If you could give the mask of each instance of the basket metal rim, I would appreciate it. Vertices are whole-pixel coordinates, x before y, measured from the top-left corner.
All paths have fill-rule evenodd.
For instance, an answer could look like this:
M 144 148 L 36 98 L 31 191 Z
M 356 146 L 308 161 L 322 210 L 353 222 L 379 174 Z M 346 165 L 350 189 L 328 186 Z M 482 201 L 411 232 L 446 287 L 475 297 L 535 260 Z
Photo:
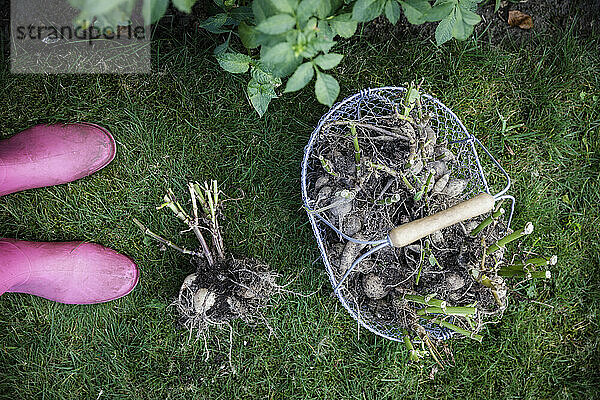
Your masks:
M 328 112 L 322 116 L 316 127 L 311 134 L 308 144 L 305 146 L 303 158 L 301 166 L 301 178 L 302 198 L 304 206 L 308 209 L 310 209 L 308 202 L 308 191 L 307 179 L 309 154 L 312 149 L 317 136 L 325 122 L 337 111 L 348 102 L 383 91 L 406 91 L 406 88 L 398 86 L 386 86 L 384 87 L 363 89 L 357 93 L 348 97 L 332 106 Z M 508 179 L 507 186 L 498 194 L 504 196 L 510 185 L 510 179 L 504 170 L 481 143 L 472 134 L 468 132 L 461 120 L 457 117 L 455 113 L 437 99 L 427 94 L 420 94 L 424 97 L 449 114 L 457 123 L 460 129 L 465 136 L 465 141 L 469 141 L 471 149 L 476 156 L 478 171 L 485 189 L 489 194 L 489 187 L 481 165 L 478 159 L 475 143 L 479 144 L 487 154 L 504 173 Z M 369 325 L 361 318 L 360 313 L 356 312 L 348 303 L 345 298 L 340 292 L 336 292 L 336 296 L 352 317 L 358 322 L 360 326 L 377 335 L 390 340 L 399 342 L 403 340 L 398 337 L 391 336 L 380 330 Z M 326 254 L 323 242 L 320 236 L 316 218 L 312 213 L 307 212 L 321 255 L 324 264 L 331 284 L 335 288 L 336 284 L 332 267 Z

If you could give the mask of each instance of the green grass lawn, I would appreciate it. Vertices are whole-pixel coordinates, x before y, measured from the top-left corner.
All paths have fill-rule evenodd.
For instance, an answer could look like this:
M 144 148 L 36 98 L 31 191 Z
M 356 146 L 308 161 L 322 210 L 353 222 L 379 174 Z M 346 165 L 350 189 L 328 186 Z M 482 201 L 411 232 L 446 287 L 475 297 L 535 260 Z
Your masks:
M 512 301 L 501 324 L 484 329 L 484 343 L 462 340 L 448 342 L 456 362 L 429 379 L 433 361 L 425 360 L 423 369 L 408 365 L 404 345 L 361 331 L 333 296 L 300 197 L 300 161 L 311 131 L 326 111 L 307 90 L 274 101 L 262 120 L 255 114 L 244 95 L 245 80 L 222 71 L 212 56 L 212 39 L 202 33 L 158 41 L 157 72 L 148 76 L 17 76 L 7 73 L 6 59 L 0 77 L 0 135 L 7 137 L 37 123 L 88 121 L 106 126 L 119 144 L 116 160 L 98 174 L 70 184 L 18 193 L 0 198 L 0 236 L 28 240 L 53 241 L 86 240 L 109 246 L 134 258 L 142 270 L 141 282 L 129 296 L 107 304 L 87 306 L 62 305 L 29 295 L 7 293 L 0 297 L 0 397 L 8 399 L 373 398 L 529 399 L 600 398 L 599 316 L 600 216 L 600 64 L 597 40 L 579 39 L 567 32 L 521 47 L 509 45 L 493 49 L 476 42 L 454 43 L 438 48 L 430 42 L 398 40 L 375 44 L 362 37 L 341 46 L 347 56 L 335 73 L 342 87 L 341 99 L 363 88 L 398 84 L 424 77 L 426 90 L 444 102 L 493 153 L 515 180 L 511 192 L 517 200 L 514 228 L 532 220 L 537 231 L 526 243 L 560 257 L 551 281 L 527 286 L 520 292 L 551 306 Z M 185 276 L 194 268 L 184 256 L 146 244 L 131 219 L 136 216 L 154 231 L 192 247 L 194 235 L 177 233 L 184 228 L 172 216 L 154 209 L 168 187 L 183 195 L 187 180 L 218 179 L 225 193 L 242 200 L 228 203 L 224 212 L 225 242 L 232 253 L 266 260 L 296 292 L 316 293 L 310 297 L 281 296 L 266 313 L 274 334 L 264 327 L 235 324 L 232 352 L 235 375 L 228 365 L 229 330 L 218 332 L 210 343 L 210 360 L 205 361 L 204 342 L 188 343 L 188 335 L 177 327 L 175 309 L 169 306 Z M 503 132 L 500 114 L 508 126 L 523 125 Z

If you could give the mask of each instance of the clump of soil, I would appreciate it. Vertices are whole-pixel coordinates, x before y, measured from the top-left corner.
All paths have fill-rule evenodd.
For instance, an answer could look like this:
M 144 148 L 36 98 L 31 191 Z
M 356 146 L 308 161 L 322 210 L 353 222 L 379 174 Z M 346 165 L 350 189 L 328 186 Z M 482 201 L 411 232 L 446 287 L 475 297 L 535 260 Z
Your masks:
M 235 319 L 240 319 L 249 324 L 264 322 L 263 309 L 268 306 L 271 296 L 279 292 L 280 286 L 276 285 L 277 274 L 269 270 L 267 265 L 253 259 L 236 259 L 232 257 L 218 261 L 210 267 L 204 258 L 193 257 L 193 261 L 197 267 L 197 271 L 186 278 L 182 284 L 176 304 L 180 314 L 180 321 L 181 325 L 192 331 L 200 332 L 213 325 L 225 324 Z
M 313 148 L 309 162 L 308 191 L 310 208 L 346 235 L 356 239 L 374 241 L 384 239 L 394 227 L 444 210 L 470 197 L 468 180 L 460 174 L 459 145 L 449 144 L 447 138 L 438 134 L 429 115 L 417 106 L 407 117 L 399 111 L 376 117 L 368 116 L 358 120 L 341 120 L 325 123 Z M 469 234 L 487 215 L 482 216 L 447 227 L 403 248 L 385 247 L 362 260 L 343 283 L 341 295 L 353 304 L 357 312 L 369 325 L 409 329 L 415 331 L 429 323 L 417 315 L 417 311 L 426 305 L 406 300 L 405 295 L 419 295 L 444 301 L 449 306 L 475 306 L 477 310 L 472 322 L 453 317 L 454 323 L 476 331 L 487 320 L 499 317 L 506 306 L 506 292 L 503 288 L 503 279 L 493 271 L 502 258 L 502 251 L 484 259 L 485 248 L 503 236 L 507 228 L 500 218 L 473 237 Z M 331 265 L 334 281 L 338 283 L 357 258 L 373 247 L 351 241 L 323 225 L 322 236 L 326 253 Z

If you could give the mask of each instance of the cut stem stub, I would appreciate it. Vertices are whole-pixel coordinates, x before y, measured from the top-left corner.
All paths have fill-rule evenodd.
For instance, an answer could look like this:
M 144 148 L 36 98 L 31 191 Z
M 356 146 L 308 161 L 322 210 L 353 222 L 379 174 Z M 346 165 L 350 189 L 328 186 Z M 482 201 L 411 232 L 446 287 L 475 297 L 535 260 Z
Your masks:
M 534 228 L 532 223 L 528 222 L 523 229 L 512 233 L 512 234 L 506 236 L 499 240 L 495 243 L 486 249 L 486 254 L 490 254 L 505 247 L 509 243 L 522 237 L 523 236 L 528 235 L 532 233 Z
M 441 300 L 430 297 L 432 296 L 412 295 L 404 295 L 405 299 L 416 303 L 428 306 L 440 307 L 441 308 L 446 308 L 446 301 Z
M 498 271 L 498 275 L 504 277 L 519 277 L 534 278 L 538 278 L 551 279 L 551 273 L 549 270 L 543 271 L 532 271 L 501 269 Z

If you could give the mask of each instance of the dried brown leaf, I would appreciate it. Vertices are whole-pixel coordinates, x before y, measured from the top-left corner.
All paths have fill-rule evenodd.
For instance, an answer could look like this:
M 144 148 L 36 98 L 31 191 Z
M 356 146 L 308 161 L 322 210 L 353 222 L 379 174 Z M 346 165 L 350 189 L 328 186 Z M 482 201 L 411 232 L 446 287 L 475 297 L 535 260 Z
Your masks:
M 512 27 L 518 27 L 522 29 L 528 30 L 533 28 L 533 18 L 529 15 L 517 10 L 510 10 L 508 16 L 508 24 Z

